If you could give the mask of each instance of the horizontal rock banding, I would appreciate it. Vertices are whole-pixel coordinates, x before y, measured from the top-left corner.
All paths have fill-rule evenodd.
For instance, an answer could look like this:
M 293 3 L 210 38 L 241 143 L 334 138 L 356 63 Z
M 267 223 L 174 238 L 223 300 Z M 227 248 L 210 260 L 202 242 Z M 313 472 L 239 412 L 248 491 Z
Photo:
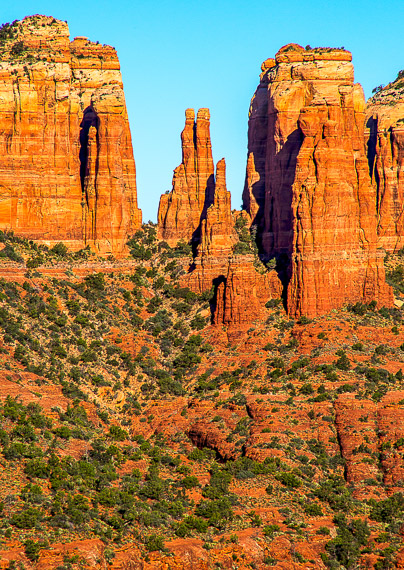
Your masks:
M 141 213 L 137 206 L 135 166 L 119 63 L 115 49 L 78 38 L 70 42 L 68 24 L 45 16 L 32 16 L 13 24 L 11 37 L 0 44 L 2 59 L 0 65 L 0 229 L 13 229 L 19 235 L 51 244 L 60 241 L 75 249 L 89 245 L 100 253 L 123 254 L 127 238 L 141 223 Z
M 362 88 L 353 84 L 354 79 L 350 53 L 341 49 L 319 48 L 306 50 L 294 43 L 281 48 L 274 60 L 266 60 L 262 67 L 261 82 L 251 102 L 249 125 L 249 146 L 246 181 L 243 198 L 245 206 L 258 230 L 262 252 L 267 257 L 283 256 L 285 296 L 289 315 L 315 316 L 350 302 L 368 302 L 374 300 L 380 305 L 392 305 L 392 292 L 385 282 L 382 253 L 377 251 L 376 191 L 370 180 L 364 142 L 364 119 L 365 103 Z

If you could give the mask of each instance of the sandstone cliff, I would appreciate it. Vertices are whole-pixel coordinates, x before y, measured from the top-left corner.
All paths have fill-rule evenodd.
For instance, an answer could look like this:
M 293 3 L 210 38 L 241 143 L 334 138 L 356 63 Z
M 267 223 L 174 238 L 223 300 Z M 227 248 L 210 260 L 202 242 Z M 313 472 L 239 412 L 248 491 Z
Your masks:
M 379 245 L 389 251 L 394 251 L 403 247 L 404 243 L 404 72 L 401 71 L 396 80 L 378 91 L 373 97 L 368 100 L 366 110 L 366 125 L 365 136 L 368 149 L 369 168 L 372 179 L 377 188 L 378 228 Z
M 349 302 L 368 302 L 375 299 L 380 305 L 391 305 L 392 293 L 385 283 L 383 261 L 377 250 L 376 217 L 376 195 L 370 181 L 364 143 L 364 96 L 360 85 L 355 85 L 350 53 L 342 49 L 320 48 L 307 50 L 293 43 L 281 48 L 274 60 L 267 60 L 262 67 L 261 81 L 251 104 L 249 124 L 249 145 L 246 183 L 243 198 L 245 207 L 258 227 L 261 249 L 267 257 L 282 256 L 285 267 L 284 285 L 287 290 L 287 310 L 290 315 L 316 316 Z
M 13 229 L 16 234 L 51 244 L 61 240 L 74 249 L 89 245 L 100 253 L 123 254 L 127 237 L 141 225 L 141 212 L 137 206 L 135 166 L 119 63 L 115 48 L 94 43 L 81 36 L 70 43 L 68 24 L 45 16 L 32 16 L 2 28 L 0 35 L 0 173 L 0 229 Z

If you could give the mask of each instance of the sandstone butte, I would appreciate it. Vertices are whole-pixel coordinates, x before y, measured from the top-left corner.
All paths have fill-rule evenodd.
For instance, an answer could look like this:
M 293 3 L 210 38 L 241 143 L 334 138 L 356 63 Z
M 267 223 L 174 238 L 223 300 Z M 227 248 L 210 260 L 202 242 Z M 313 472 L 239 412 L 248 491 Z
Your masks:
M 377 188 L 378 230 L 380 246 L 389 251 L 394 251 L 404 247 L 404 70 L 398 73 L 397 79 L 389 84 L 384 88 L 380 88 L 373 97 L 368 100 L 366 110 L 366 127 L 365 131 L 368 154 L 370 173 L 373 181 Z
M 14 23 L 2 33 L 0 46 L 0 230 L 13 230 L 16 234 L 51 245 L 62 240 L 71 249 L 79 249 L 88 245 L 100 254 L 123 255 L 128 236 L 141 226 L 141 212 L 137 206 L 135 165 L 118 57 L 114 48 L 91 42 L 84 37 L 77 37 L 70 43 L 68 24 L 50 17 L 35 15 Z
M 262 66 L 261 80 L 251 102 L 248 133 L 248 153 L 246 181 L 243 196 L 243 204 L 257 228 L 263 254 L 268 258 L 277 258 L 279 265 L 283 265 L 283 282 L 288 314 L 294 316 L 305 315 L 311 317 L 341 306 L 347 302 L 368 302 L 374 300 L 380 305 L 392 305 L 392 292 L 385 282 L 382 251 L 378 251 L 377 230 L 376 189 L 370 178 L 364 139 L 365 101 L 362 87 L 354 82 L 351 53 L 343 49 L 319 48 L 306 50 L 297 44 L 290 44 L 280 49 L 275 58 L 266 60 Z

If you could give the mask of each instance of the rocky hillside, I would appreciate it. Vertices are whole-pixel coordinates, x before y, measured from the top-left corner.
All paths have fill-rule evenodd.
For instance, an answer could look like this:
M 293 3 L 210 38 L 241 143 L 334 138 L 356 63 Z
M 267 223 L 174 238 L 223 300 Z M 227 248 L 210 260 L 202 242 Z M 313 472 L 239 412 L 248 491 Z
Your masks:
M 403 309 L 376 308 L 376 303 L 352 305 L 324 317 L 295 321 L 288 318 L 278 300 L 269 302 L 260 318 L 248 325 L 219 326 L 210 324 L 215 302 L 207 292 L 199 296 L 180 284 L 190 257 L 182 247 L 172 248 L 156 239 L 156 229 L 149 224 L 130 241 L 131 259 L 113 262 L 94 257 L 87 249 L 70 255 L 61 244 L 51 250 L 4 233 L 0 273 L 1 323 L 1 527 L 0 568 L 127 568 L 308 568 L 399 567 L 404 558 L 400 531 L 404 522 L 403 479 L 404 379 Z M 403 258 L 399 255 L 386 258 L 387 277 L 398 295 L 404 295 Z
M 251 568 L 305 569 L 404 568 L 404 480 L 404 252 L 402 241 L 402 74 L 365 104 L 362 90 L 354 81 L 350 53 L 343 49 L 302 47 L 291 43 L 263 63 L 259 86 L 250 105 L 247 170 L 242 211 L 232 211 L 224 158 L 213 165 L 209 109 L 187 109 L 182 137 L 182 164 L 174 170 L 173 189 L 161 197 L 157 224 L 142 224 L 137 204 L 134 161 L 118 59 L 114 49 L 79 37 L 70 42 L 67 24 L 46 16 L 33 16 L 0 27 L 0 569 L 34 570 Z

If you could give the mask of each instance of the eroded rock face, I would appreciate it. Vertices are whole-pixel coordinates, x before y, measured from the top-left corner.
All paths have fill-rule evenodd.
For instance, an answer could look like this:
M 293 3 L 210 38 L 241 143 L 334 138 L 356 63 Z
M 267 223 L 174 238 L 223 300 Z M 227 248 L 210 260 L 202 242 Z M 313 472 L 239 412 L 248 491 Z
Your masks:
M 206 217 L 202 220 L 201 227 L 201 239 L 198 252 L 201 256 L 224 257 L 232 254 L 234 245 L 238 240 L 231 211 L 231 197 L 226 185 L 226 170 L 225 159 L 223 158 L 217 163 L 213 202 L 208 208 L 206 212 Z
M 399 250 L 404 244 L 404 75 L 401 71 L 396 80 L 377 92 L 367 103 L 365 137 L 368 149 L 368 156 L 370 173 L 377 190 L 378 227 L 379 245 L 389 251 Z
M 182 148 L 182 164 L 174 170 L 172 191 L 161 196 L 158 213 L 158 237 L 166 242 L 171 246 L 175 246 L 180 240 L 198 242 L 200 238 L 200 226 L 208 207 L 213 203 L 214 183 L 214 165 L 212 155 L 212 147 L 210 137 L 210 116 L 209 109 L 203 108 L 198 111 L 196 121 L 194 109 L 187 109 L 185 113 L 186 120 L 184 129 L 181 134 Z
M 217 165 L 213 204 L 207 209 L 206 218 L 202 220 L 201 229 L 201 239 L 191 272 L 184 278 L 184 283 L 196 292 L 201 293 L 214 287 L 214 295 L 212 320 L 214 324 L 235 326 L 248 325 L 262 315 L 267 300 L 280 298 L 282 293 L 282 285 L 275 271 L 268 272 L 253 255 L 245 255 L 235 254 L 234 247 L 239 240 L 235 228 L 235 221 L 231 210 L 230 193 L 226 190 L 225 171 L 225 163 L 223 158 Z M 261 268 L 262 272 L 257 270 L 256 264 Z
M 292 316 L 306 315 L 313 317 L 349 302 L 368 302 L 375 299 L 380 305 L 392 305 L 392 292 L 385 284 L 383 261 L 377 250 L 376 217 L 376 195 L 370 181 L 363 137 L 365 101 L 361 87 L 353 83 L 353 70 L 350 53 L 344 50 L 325 48 L 307 50 L 295 44 L 288 44 L 278 52 L 275 59 L 264 62 L 260 85 L 251 103 L 249 126 L 249 148 L 246 184 L 243 197 L 245 206 L 259 230 L 262 250 L 269 257 L 284 255 L 285 265 L 284 285 L 287 289 L 287 311 Z
M 186 109 L 186 125 L 182 133 L 182 143 L 183 163 L 174 170 L 173 187 L 172 192 L 161 197 L 158 216 L 158 236 L 173 247 L 180 241 L 193 242 L 194 260 L 186 275 L 181 280 L 182 286 L 190 287 L 194 292 L 201 293 L 215 287 L 215 299 L 212 318 L 214 323 L 236 325 L 250 323 L 260 315 L 266 301 L 281 296 L 281 284 L 275 272 L 259 273 L 255 268 L 253 255 L 234 255 L 234 248 L 239 240 L 235 227 L 235 218 L 240 215 L 245 216 L 248 227 L 251 221 L 247 213 L 231 212 L 231 196 L 226 187 L 226 162 L 222 158 L 217 164 L 215 177 L 213 173 L 213 163 L 209 130 L 209 109 L 199 109 L 195 123 L 195 112 L 191 109 Z
M 82 37 L 70 42 L 68 25 L 51 17 L 32 16 L 15 23 L 10 29 L 9 37 L 1 41 L 0 89 L 0 229 L 13 229 L 16 234 L 49 244 L 61 241 L 76 250 L 88 244 L 100 253 L 123 254 L 128 236 L 141 226 L 141 212 L 137 206 L 135 166 L 119 63 L 115 48 L 93 43 Z
M 356 487 L 358 496 L 363 492 L 365 497 L 369 492 L 369 486 L 377 486 L 380 480 L 393 491 L 398 491 L 404 479 L 403 458 L 404 435 L 403 422 L 404 411 L 402 407 L 403 391 L 392 391 L 383 397 L 381 401 L 377 404 L 370 400 L 359 400 L 350 395 L 341 395 L 335 403 L 336 417 L 336 426 L 342 455 L 346 462 L 346 475 L 347 481 Z M 379 453 L 380 462 L 375 460 Z M 377 489 L 378 496 L 381 489 Z
M 280 299 L 282 292 L 282 285 L 275 271 L 260 273 L 255 269 L 252 256 L 235 256 L 229 262 L 226 274 L 219 281 L 216 292 L 216 309 L 214 315 L 214 323 L 227 325 L 236 324 L 248 324 L 260 317 L 267 301 L 271 299 Z

